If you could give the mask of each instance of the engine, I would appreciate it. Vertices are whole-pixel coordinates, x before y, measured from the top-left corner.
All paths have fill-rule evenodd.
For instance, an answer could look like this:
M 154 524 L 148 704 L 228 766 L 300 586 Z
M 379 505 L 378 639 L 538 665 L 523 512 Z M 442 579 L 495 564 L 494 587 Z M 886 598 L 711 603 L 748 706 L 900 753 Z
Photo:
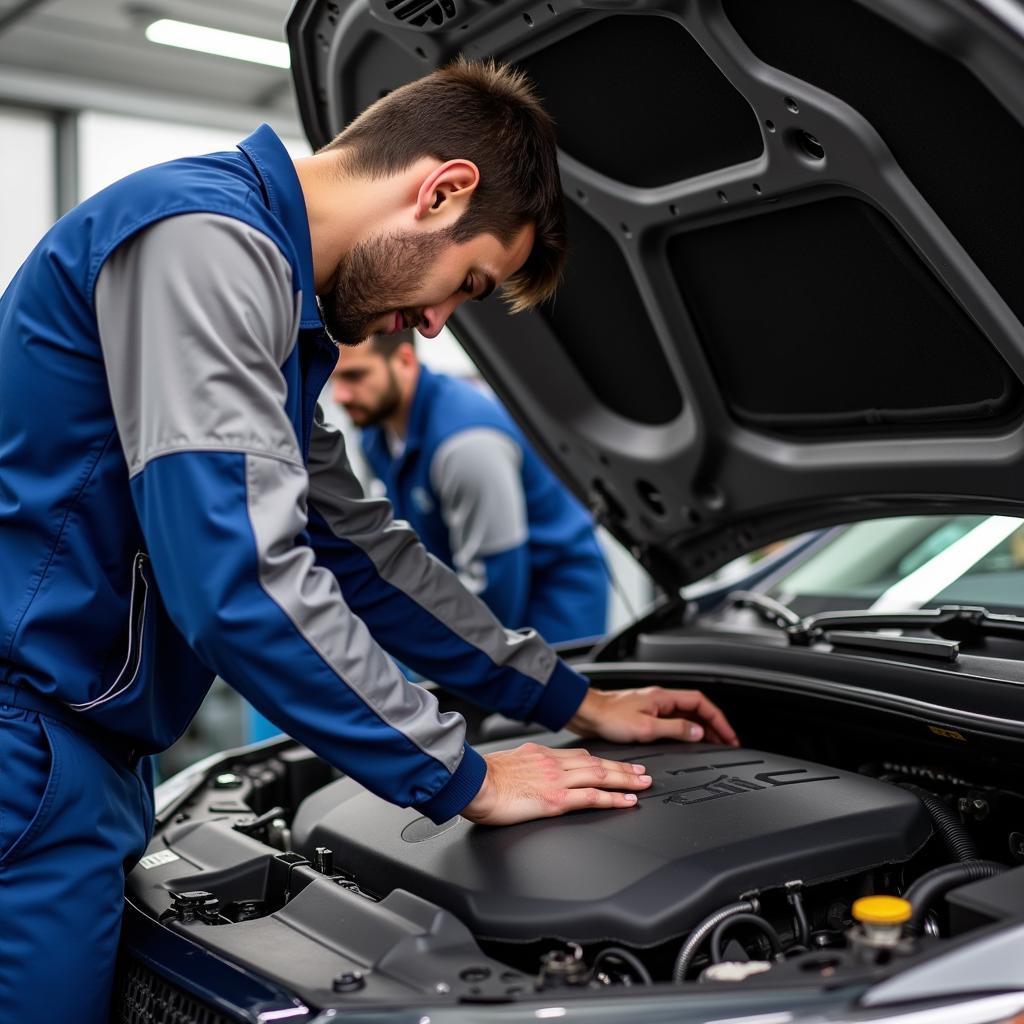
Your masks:
M 479 938 L 519 942 L 550 939 L 586 944 L 611 939 L 639 948 L 652 947 L 689 932 L 705 915 L 747 893 L 784 892 L 788 882 L 804 888 L 908 861 L 931 835 L 930 819 L 914 794 L 871 778 L 755 750 L 661 744 L 650 747 L 587 745 L 599 757 L 643 763 L 654 781 L 632 810 L 590 812 L 503 828 L 478 827 L 458 817 L 438 826 L 413 811 L 388 804 L 350 780 L 340 779 L 304 801 L 291 827 L 294 847 L 311 858 L 316 847 L 329 847 L 361 888 L 382 897 L 399 888 L 414 892 L 454 913 Z M 546 745 L 580 743 L 564 737 L 540 737 Z
M 585 812 L 503 828 L 477 827 L 458 817 L 440 824 L 381 800 L 289 740 L 269 750 L 254 749 L 208 773 L 166 811 L 148 852 L 126 883 L 131 904 L 224 958 L 288 988 L 315 1006 L 404 1001 L 428 996 L 459 1001 L 523 1000 L 542 990 L 704 981 L 776 986 L 893 971 L 927 953 L 934 936 L 956 935 L 1024 909 L 1016 873 L 979 856 L 977 838 L 988 851 L 1024 808 L 1019 796 L 949 775 L 923 775 L 911 764 L 881 761 L 843 769 L 769 751 L 667 743 L 642 747 L 587 743 L 593 754 L 645 765 L 654 782 L 630 810 Z M 854 918 L 857 898 L 892 895 L 912 918 L 889 928 Z M 532 737 L 548 746 L 579 744 L 569 733 Z

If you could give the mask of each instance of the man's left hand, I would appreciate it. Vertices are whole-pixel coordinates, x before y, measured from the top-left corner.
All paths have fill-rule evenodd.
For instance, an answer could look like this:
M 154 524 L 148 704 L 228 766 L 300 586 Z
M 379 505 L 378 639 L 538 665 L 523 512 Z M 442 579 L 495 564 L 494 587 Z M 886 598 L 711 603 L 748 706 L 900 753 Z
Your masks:
M 619 743 L 646 743 L 660 739 L 673 739 L 692 742 L 704 741 L 731 746 L 739 746 L 738 737 L 719 708 L 699 691 L 649 687 L 641 689 L 606 691 L 590 688 L 566 728 L 584 737 L 598 737 Z

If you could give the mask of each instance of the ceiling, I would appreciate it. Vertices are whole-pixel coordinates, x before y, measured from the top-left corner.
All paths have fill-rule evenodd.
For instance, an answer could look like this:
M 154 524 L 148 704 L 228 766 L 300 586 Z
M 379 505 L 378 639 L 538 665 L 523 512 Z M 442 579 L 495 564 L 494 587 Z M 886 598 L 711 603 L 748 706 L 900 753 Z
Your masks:
M 135 97 L 143 114 L 147 95 L 158 99 L 165 114 L 169 102 L 181 101 L 191 120 L 198 101 L 231 108 L 255 109 L 276 124 L 297 122 L 289 71 L 153 44 L 144 37 L 144 27 L 157 18 L 166 17 L 283 41 L 290 0 L 98 0 L 0 0 L 0 68 L 6 75 L 47 82 L 46 96 L 51 96 L 53 84 L 83 82 L 101 87 L 125 101 Z

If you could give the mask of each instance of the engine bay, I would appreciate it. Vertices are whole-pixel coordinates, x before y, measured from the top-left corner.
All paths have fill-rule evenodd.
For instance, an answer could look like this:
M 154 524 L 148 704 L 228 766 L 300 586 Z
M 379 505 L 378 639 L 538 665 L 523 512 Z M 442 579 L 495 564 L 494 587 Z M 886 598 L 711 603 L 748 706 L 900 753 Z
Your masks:
M 762 751 L 701 745 L 617 746 L 589 743 L 586 749 L 603 758 L 644 764 L 654 781 L 633 810 L 590 812 L 503 828 L 478 827 L 459 817 L 438 826 L 413 811 L 388 804 L 349 779 L 340 779 L 303 801 L 292 824 L 293 848 L 311 858 L 318 847 L 328 847 L 364 890 L 383 896 L 399 888 L 415 892 L 458 916 L 478 938 L 518 943 L 546 939 L 587 944 L 610 938 L 644 950 L 687 933 L 705 916 L 742 893 L 780 891 L 791 881 L 807 886 L 906 863 L 928 840 L 932 829 L 923 805 L 912 793 L 872 779 Z M 544 746 L 579 746 L 579 739 L 569 734 L 543 734 L 533 738 Z
M 655 781 L 632 810 L 585 812 L 503 828 L 479 827 L 459 818 L 437 825 L 413 811 L 387 804 L 288 739 L 244 751 L 207 771 L 163 811 L 150 850 L 126 882 L 130 905 L 221 957 L 283 985 L 313 1006 L 404 1004 L 425 999 L 462 1002 L 520 1001 L 555 990 L 567 998 L 600 990 L 622 996 L 650 985 L 776 989 L 876 982 L 932 955 L 958 937 L 1024 912 L 1019 880 L 1024 874 L 1024 838 L 1016 831 L 1024 800 L 989 763 L 935 758 L 935 738 L 922 744 L 892 737 L 877 711 L 862 707 L 823 729 L 822 707 L 800 694 L 771 698 L 774 718 L 765 715 L 764 698 L 749 690 L 732 716 L 748 746 L 585 744 L 592 754 L 644 764 Z M 908 898 L 914 917 L 887 933 L 856 914 L 857 900 L 877 895 Z M 583 745 L 577 737 L 563 733 L 512 736 L 489 744 L 491 750 L 531 741 L 553 746 Z

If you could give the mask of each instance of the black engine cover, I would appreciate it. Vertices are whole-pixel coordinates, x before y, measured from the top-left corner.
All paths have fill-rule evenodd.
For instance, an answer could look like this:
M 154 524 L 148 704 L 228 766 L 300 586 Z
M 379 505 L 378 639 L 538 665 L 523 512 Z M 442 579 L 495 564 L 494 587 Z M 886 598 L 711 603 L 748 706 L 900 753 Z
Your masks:
M 296 848 L 309 855 L 319 844 L 333 849 L 338 867 L 353 874 L 364 889 L 381 896 L 401 887 L 454 912 L 479 937 L 513 940 L 556 938 L 586 942 L 605 938 L 645 947 L 689 931 L 701 917 L 749 890 L 774 888 L 796 878 L 808 884 L 906 860 L 930 837 L 930 822 L 919 800 L 907 791 L 873 779 L 775 754 L 705 745 L 620 746 L 588 743 L 587 748 L 600 756 L 645 764 L 655 783 L 630 810 L 587 812 L 505 828 L 482 827 L 457 818 L 438 826 L 413 811 L 388 804 L 349 779 L 338 780 L 305 800 L 292 826 Z M 575 745 L 581 741 L 563 735 L 537 738 L 548 745 Z

